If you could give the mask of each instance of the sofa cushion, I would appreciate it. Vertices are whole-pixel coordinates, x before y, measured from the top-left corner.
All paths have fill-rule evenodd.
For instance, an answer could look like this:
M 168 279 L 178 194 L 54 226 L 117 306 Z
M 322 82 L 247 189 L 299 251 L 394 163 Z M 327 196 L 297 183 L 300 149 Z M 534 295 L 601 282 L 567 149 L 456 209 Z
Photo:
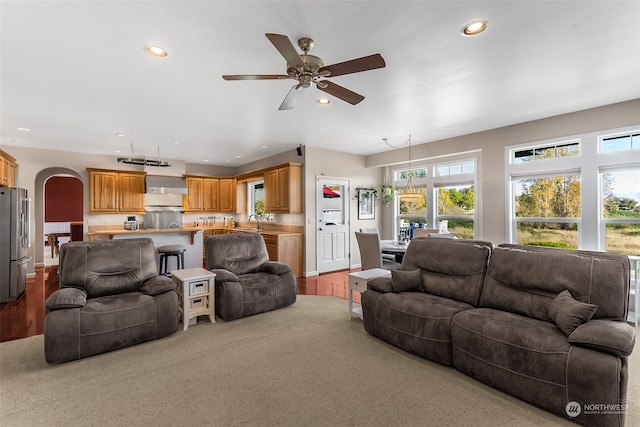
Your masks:
M 612 354 L 621 357 L 629 357 L 635 345 L 636 329 L 625 322 L 595 319 L 576 328 L 568 338 L 569 343 L 583 347 L 592 349 Z
M 558 295 L 551 304 L 549 311 L 549 317 L 560 329 L 567 337 L 580 325 L 590 320 L 597 309 L 596 305 L 584 303 L 575 300 L 571 295 L 569 291 L 565 290 Z
M 403 258 L 401 270 L 413 270 L 418 268 L 422 270 L 422 286 L 425 292 L 442 297 L 454 299 L 474 306 L 478 304 L 484 277 L 492 247 L 491 243 L 479 241 L 445 239 L 419 238 L 411 241 Z
M 292 274 L 283 276 L 261 272 L 259 273 L 249 273 L 238 276 L 242 291 L 242 317 L 244 317 L 288 306 L 292 304 L 296 301 L 296 282 L 295 278 Z
M 208 236 L 204 240 L 207 270 L 218 269 L 226 269 L 237 275 L 248 273 L 254 271 L 259 271 L 262 265 L 269 261 L 269 257 L 263 237 L 258 233 L 233 233 Z
M 545 321 L 549 321 L 549 309 L 552 302 L 561 291 L 568 290 L 576 300 L 599 306 L 592 318 L 607 318 L 617 320 L 626 320 L 628 304 L 630 270 L 628 257 L 624 255 L 595 252 L 567 250 L 508 245 L 500 245 L 492 251 L 491 258 L 486 274 L 479 305 L 483 307 L 491 308 L 524 315 Z
M 391 270 L 392 279 L 391 282 L 393 292 L 422 291 L 422 274 L 420 269 L 417 269 L 408 271 L 398 270 Z
M 137 291 L 144 280 L 158 275 L 155 248 L 152 239 L 120 239 L 116 240 L 81 241 L 65 243 L 60 249 L 60 279 L 61 287 L 73 287 L 83 289 L 87 292 L 87 298 L 93 298 L 108 295 Z
M 420 292 L 406 292 L 402 293 L 386 293 L 377 298 L 375 309 L 375 335 L 393 345 L 422 357 L 447 365 L 452 365 L 450 329 L 451 320 L 456 313 L 473 308 L 470 304 L 465 303 Z
M 86 305 L 80 309 L 80 328 L 79 335 L 80 357 L 84 357 L 133 345 L 157 338 L 156 305 L 153 297 L 137 292 L 89 299 Z
M 45 306 L 49 311 L 56 310 L 83 307 L 86 303 L 86 292 L 83 290 L 75 288 L 62 288 L 64 289 L 59 289 L 50 295 L 45 302 Z
M 555 404 L 556 396 L 565 394 L 566 378 L 566 363 L 571 347 L 563 333 L 551 323 L 511 313 L 485 308 L 479 308 L 459 313 L 453 318 L 451 334 L 454 366 L 462 372 L 490 385 L 521 398 L 526 397 L 529 402 L 544 407 Z

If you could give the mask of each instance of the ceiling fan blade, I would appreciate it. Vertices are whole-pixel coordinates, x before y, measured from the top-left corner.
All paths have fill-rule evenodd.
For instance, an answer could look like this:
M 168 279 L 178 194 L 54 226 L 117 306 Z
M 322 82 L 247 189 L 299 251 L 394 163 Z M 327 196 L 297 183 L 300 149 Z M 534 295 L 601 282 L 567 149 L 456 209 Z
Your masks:
M 289 65 L 299 67 L 306 68 L 300 56 L 295 48 L 287 36 L 278 34 L 266 33 L 266 36 L 286 60 Z
M 258 80 L 287 79 L 291 77 L 287 75 L 224 75 L 221 77 L 225 80 Z
M 302 93 L 304 89 L 304 87 L 300 85 L 296 85 L 292 87 L 280 106 L 278 110 L 289 110 L 293 108 L 297 101 L 297 100 Z
M 385 67 L 385 62 L 380 53 L 368 56 L 359 58 L 339 63 L 326 66 L 320 68 L 318 72 L 327 71 L 331 73 L 328 77 L 333 77 L 348 74 L 366 71 Z
M 341 86 L 327 80 L 324 80 L 318 83 L 323 83 L 317 85 L 318 89 L 325 92 L 353 105 L 355 105 L 362 101 L 365 97 Z

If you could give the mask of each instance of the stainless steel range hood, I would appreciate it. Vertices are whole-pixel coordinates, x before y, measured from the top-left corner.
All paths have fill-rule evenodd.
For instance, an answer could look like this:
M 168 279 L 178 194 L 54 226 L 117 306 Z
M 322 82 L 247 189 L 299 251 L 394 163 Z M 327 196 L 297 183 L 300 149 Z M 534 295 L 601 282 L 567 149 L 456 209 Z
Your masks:
M 184 178 L 180 177 L 170 176 L 147 175 L 145 180 L 146 186 L 146 193 L 151 194 L 188 194 L 188 190 Z

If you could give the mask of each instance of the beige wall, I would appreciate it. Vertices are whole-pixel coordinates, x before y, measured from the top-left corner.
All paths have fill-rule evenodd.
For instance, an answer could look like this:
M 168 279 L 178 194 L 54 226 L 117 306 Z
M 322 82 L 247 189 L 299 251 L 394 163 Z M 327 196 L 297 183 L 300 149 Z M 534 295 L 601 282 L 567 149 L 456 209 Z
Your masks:
M 498 244 L 506 241 L 507 232 L 506 211 L 506 197 L 505 146 L 528 142 L 538 141 L 589 132 L 636 125 L 640 126 L 640 99 L 596 108 L 472 134 L 413 146 L 412 153 L 414 160 L 437 158 L 459 152 L 481 151 L 480 162 L 478 166 L 478 177 L 482 200 L 479 207 L 481 219 L 478 229 L 478 238 Z M 366 166 L 374 168 L 379 165 L 405 163 L 408 158 L 408 148 L 366 156 Z M 392 218 L 385 218 L 384 230 L 393 227 Z
M 506 213 L 504 147 L 510 145 L 632 125 L 640 125 L 640 99 L 630 101 L 444 140 L 421 144 L 416 140 L 412 149 L 414 161 L 448 156 L 454 153 L 479 151 L 478 175 L 482 198 L 479 204 L 482 220 L 478 227 L 478 238 L 498 243 L 506 241 Z M 383 165 L 407 163 L 408 152 L 407 148 L 366 156 L 362 156 L 305 146 L 303 157 L 299 157 L 294 149 L 236 168 L 196 165 L 175 161 L 173 166 L 159 173 L 156 168 L 148 172 L 159 174 L 176 174 L 189 173 L 211 175 L 223 175 L 232 169 L 235 175 L 287 162 L 305 163 L 305 215 L 282 215 L 282 222 L 289 224 L 305 224 L 305 272 L 312 275 L 316 270 L 316 223 L 315 181 L 318 176 L 350 179 L 352 193 L 357 186 L 380 188 L 383 176 Z M 88 205 L 88 175 L 85 167 L 131 170 L 145 170 L 140 167 L 118 164 L 113 156 L 90 155 L 49 150 L 32 149 L 15 146 L 3 146 L 4 150 L 18 160 L 16 185 L 27 189 L 34 202 L 31 230 L 33 236 L 30 254 L 38 264 L 43 262 L 43 246 L 37 243 L 43 238 L 42 223 L 42 202 L 44 182 L 49 176 L 66 173 L 80 178 L 85 185 L 84 205 Z M 385 238 L 389 238 L 394 223 L 391 212 L 376 204 L 376 219 L 372 221 L 357 221 L 356 200 L 351 195 L 351 233 L 361 227 L 378 227 Z M 95 222 L 120 223 L 123 215 L 85 215 L 85 225 Z M 360 261 L 357 243 L 351 238 L 351 265 L 357 265 Z M 34 272 L 33 261 L 28 271 Z
M 317 270 L 316 263 L 316 233 L 317 229 L 316 198 L 316 179 L 324 177 L 333 178 L 342 178 L 350 180 L 350 243 L 351 265 L 360 265 L 360 259 L 359 250 L 353 232 L 362 227 L 381 227 L 380 203 L 376 204 L 376 220 L 357 220 L 357 202 L 354 198 L 356 187 L 380 187 L 382 180 L 380 169 L 376 167 L 372 168 L 366 166 L 365 156 L 357 155 L 311 147 L 306 147 L 305 158 L 305 245 L 305 274 L 310 275 L 316 274 Z

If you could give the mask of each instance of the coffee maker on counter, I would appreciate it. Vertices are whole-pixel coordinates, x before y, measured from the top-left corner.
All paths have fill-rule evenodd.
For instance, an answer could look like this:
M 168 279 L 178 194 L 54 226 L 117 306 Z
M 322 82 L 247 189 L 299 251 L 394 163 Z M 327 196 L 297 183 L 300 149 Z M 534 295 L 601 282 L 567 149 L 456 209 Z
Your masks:
M 124 229 L 127 230 L 138 230 L 139 226 L 136 216 L 128 216 L 126 221 L 124 223 Z

